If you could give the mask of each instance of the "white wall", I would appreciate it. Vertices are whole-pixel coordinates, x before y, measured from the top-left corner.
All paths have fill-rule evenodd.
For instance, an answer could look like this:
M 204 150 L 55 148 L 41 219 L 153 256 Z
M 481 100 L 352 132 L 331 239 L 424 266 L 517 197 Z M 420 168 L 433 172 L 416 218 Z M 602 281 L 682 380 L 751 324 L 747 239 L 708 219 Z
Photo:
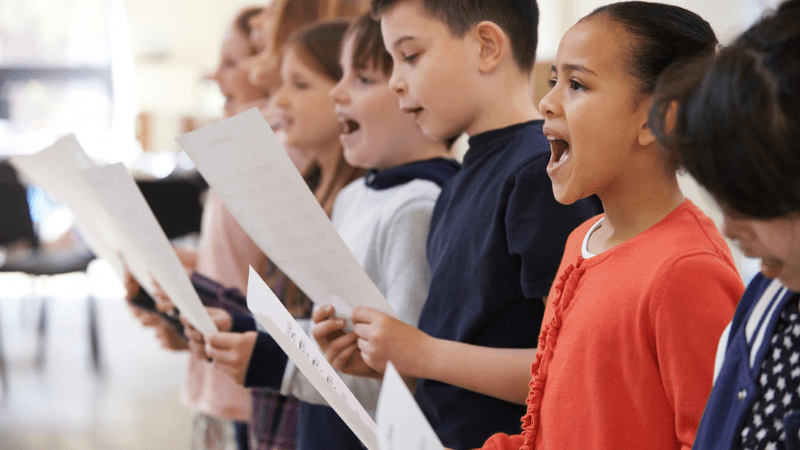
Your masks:
M 728 42 L 760 16 L 765 9 L 775 7 L 781 0 L 659 0 L 665 3 L 672 4 L 683 7 L 692 11 L 709 21 L 723 45 Z M 612 2 L 605 0 L 538 0 L 541 15 L 539 31 L 540 41 L 538 55 L 540 60 L 554 59 L 560 38 L 566 31 L 570 27 L 581 18 L 596 8 Z
M 178 134 L 180 118 L 187 114 L 199 116 L 216 115 L 221 114 L 221 102 L 217 103 L 215 108 L 204 107 L 203 94 L 208 92 L 201 84 L 202 77 L 213 72 L 217 63 L 221 41 L 233 18 L 242 8 L 261 3 L 253 0 L 193 0 L 189 1 L 165 0 L 122 0 L 128 20 L 134 57 L 136 102 L 139 110 L 153 113 L 153 149 L 157 151 L 178 149 L 173 138 Z

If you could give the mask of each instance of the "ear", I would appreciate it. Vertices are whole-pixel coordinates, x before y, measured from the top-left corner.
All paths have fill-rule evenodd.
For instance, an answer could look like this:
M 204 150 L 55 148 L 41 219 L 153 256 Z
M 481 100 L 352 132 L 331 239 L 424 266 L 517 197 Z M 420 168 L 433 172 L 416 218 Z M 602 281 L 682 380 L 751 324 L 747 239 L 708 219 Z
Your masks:
M 641 101 L 638 107 L 638 112 L 641 118 L 638 136 L 638 142 L 640 146 L 645 147 L 655 143 L 657 139 L 648 123 L 649 113 L 652 106 L 652 98 L 648 98 Z
M 508 37 L 496 23 L 489 21 L 482 21 L 475 27 L 475 36 L 479 45 L 479 69 L 484 73 L 493 71 L 499 64 L 510 50 Z

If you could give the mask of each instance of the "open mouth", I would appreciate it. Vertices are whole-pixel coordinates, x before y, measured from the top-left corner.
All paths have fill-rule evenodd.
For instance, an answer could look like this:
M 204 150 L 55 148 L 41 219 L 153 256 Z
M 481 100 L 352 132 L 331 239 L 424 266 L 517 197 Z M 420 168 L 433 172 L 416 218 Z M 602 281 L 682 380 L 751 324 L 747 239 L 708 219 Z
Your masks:
M 354 120 L 350 119 L 346 119 L 341 122 L 342 126 L 342 134 L 348 135 L 353 133 L 360 129 L 360 124 Z
M 551 145 L 551 165 L 558 165 L 567 160 L 570 151 L 570 147 L 568 142 L 562 139 L 557 138 L 552 136 L 548 136 L 548 139 Z

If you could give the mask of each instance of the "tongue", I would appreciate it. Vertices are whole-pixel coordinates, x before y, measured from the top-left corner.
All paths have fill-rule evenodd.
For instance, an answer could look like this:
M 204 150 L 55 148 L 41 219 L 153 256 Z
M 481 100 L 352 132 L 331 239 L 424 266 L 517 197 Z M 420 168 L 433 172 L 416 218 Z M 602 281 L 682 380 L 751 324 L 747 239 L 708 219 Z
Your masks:
M 565 158 L 569 150 L 569 146 L 566 141 L 560 140 L 555 141 L 556 158 L 555 162 L 559 162 Z

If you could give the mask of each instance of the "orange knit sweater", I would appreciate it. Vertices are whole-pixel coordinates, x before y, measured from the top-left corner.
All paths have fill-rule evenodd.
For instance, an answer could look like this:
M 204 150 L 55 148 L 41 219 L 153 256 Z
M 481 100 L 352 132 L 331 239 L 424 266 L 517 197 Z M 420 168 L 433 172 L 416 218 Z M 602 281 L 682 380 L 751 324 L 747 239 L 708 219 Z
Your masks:
M 494 435 L 485 443 L 484 449 L 690 449 L 711 387 L 714 359 L 717 343 L 743 291 L 743 284 L 737 273 L 727 245 L 712 222 L 688 199 L 656 225 L 623 243 L 594 257 L 583 259 L 581 251 L 584 236 L 600 217 L 593 218 L 574 231 L 568 241 L 557 279 L 550 292 L 532 373 L 527 414 L 523 418 L 523 433 L 515 436 Z

